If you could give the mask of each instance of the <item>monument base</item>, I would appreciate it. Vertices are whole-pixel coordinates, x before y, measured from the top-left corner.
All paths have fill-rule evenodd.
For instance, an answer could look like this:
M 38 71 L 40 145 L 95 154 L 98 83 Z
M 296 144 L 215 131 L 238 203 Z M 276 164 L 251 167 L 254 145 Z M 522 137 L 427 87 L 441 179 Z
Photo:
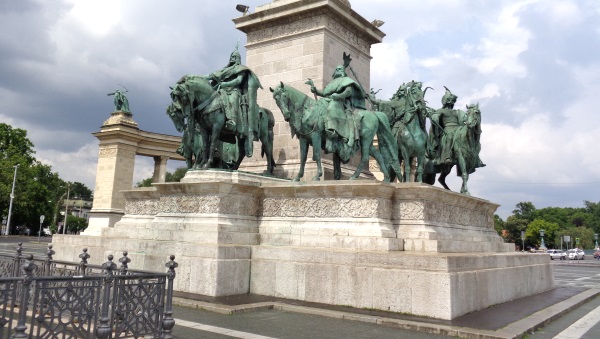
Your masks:
M 189 172 L 181 183 L 156 184 L 152 189 L 140 189 L 123 192 L 126 199 L 125 215 L 114 227 L 101 229 L 100 235 L 54 235 L 53 242 L 57 260 L 76 260 L 83 247 L 87 247 L 93 263 L 102 263 L 110 253 L 119 259 L 122 251 L 128 251 L 132 268 L 156 270 L 169 254 L 174 254 L 179 265 L 175 287 L 176 291 L 213 296 L 223 296 L 249 293 L 322 303 L 409 313 L 443 319 L 450 319 L 496 304 L 544 291 L 554 287 L 549 257 L 533 254 L 514 253 L 514 244 L 504 244 L 493 228 L 493 214 L 498 206 L 487 201 L 416 183 L 392 184 L 362 180 L 300 183 L 248 173 L 210 170 Z

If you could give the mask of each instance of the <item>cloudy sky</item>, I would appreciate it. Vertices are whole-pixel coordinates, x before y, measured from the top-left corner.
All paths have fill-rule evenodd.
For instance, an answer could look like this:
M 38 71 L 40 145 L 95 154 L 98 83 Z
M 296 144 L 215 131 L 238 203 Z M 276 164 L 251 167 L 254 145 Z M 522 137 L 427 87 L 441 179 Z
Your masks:
M 371 87 L 382 88 L 379 98 L 389 98 L 401 83 L 415 79 L 436 90 L 427 92 L 428 105 L 438 108 L 445 85 L 460 97 L 456 107 L 479 102 L 482 112 L 482 159 L 488 166 L 472 174 L 469 184 L 472 195 L 498 203 L 500 216 L 506 219 L 518 202 L 531 201 L 537 207 L 583 207 L 583 200 L 600 201 L 600 159 L 595 145 L 600 135 L 600 87 L 600 2 L 593 0 L 482 1 L 450 0 L 439 1 L 351 0 L 352 8 L 369 20 L 378 19 L 385 21 L 381 29 L 387 34 L 383 43 L 373 46 Z M 38 159 L 51 166 L 64 180 L 81 182 L 94 189 L 98 145 L 91 133 L 97 132 L 114 108 L 112 98 L 105 95 L 125 85 L 134 117 L 142 130 L 178 135 L 163 111 L 169 100 L 169 87 L 183 74 L 206 74 L 223 66 L 236 42 L 245 43 L 245 35 L 236 30 L 231 19 L 238 16 L 235 6 L 239 1 L 254 8 L 271 0 L 1 0 L 0 8 L 0 121 L 26 130 L 35 147 Z M 136 160 L 136 181 L 152 176 L 152 162 L 139 156 Z M 460 183 L 453 174 L 449 184 L 453 190 L 460 190 Z M 182 164 L 172 161 L 173 168 Z

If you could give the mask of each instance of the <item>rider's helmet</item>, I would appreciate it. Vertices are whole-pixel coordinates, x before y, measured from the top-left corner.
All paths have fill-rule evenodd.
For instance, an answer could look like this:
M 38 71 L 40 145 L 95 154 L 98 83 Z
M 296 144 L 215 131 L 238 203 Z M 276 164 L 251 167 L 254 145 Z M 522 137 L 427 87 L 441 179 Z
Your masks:
M 240 65 L 241 63 L 241 56 L 238 50 L 238 46 L 236 46 L 236 49 L 231 53 L 228 66 L 236 65 Z
M 451 92 L 447 87 L 445 87 L 446 91 L 443 97 L 442 98 L 442 105 L 444 105 L 444 106 L 449 103 L 450 103 L 453 105 L 455 104 L 457 100 L 457 96 L 452 93 Z

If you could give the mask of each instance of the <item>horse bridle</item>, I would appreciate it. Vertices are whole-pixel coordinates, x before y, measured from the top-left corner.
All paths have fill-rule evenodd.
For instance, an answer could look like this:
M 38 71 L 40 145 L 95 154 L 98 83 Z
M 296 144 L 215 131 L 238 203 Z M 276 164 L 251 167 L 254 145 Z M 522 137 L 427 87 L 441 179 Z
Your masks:
M 315 122 L 312 129 L 309 133 L 305 134 L 301 133 L 300 129 L 296 128 L 296 133 L 300 135 L 305 137 L 309 136 L 316 130 L 317 122 Z M 290 96 L 286 94 L 286 102 L 285 102 L 288 112 L 292 112 L 291 105 L 291 100 Z M 300 107 L 304 108 L 306 103 L 307 102 L 309 97 L 305 96 L 300 106 Z M 282 87 L 282 92 L 285 91 Z M 286 93 L 287 94 L 287 90 Z

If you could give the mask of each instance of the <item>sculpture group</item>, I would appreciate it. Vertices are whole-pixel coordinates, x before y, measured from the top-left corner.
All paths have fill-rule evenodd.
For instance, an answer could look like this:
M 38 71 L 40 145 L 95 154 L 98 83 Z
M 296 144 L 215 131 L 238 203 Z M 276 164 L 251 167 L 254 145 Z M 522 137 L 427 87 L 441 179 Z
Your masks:
M 331 80 L 324 89 L 318 90 L 310 79 L 306 82 L 314 98 L 282 82 L 270 90 L 276 103 L 300 144 L 301 167 L 293 181 L 303 178 L 309 145 L 313 147 L 313 159 L 317 165 L 317 173 L 311 180 L 319 180 L 323 173 L 321 162 L 321 150 L 333 155 L 334 179 L 341 179 L 341 163 L 347 163 L 356 155 L 360 154 L 360 162 L 350 179 L 357 179 L 371 156 L 375 158 L 386 181 L 408 181 L 412 178 L 411 164 L 416 164 L 415 181 L 433 184 L 438 173 L 440 185 L 449 189 L 444 180 L 454 166 L 463 181 L 461 193 L 468 194 L 467 182 L 470 174 L 484 165 L 480 159 L 481 114 L 478 104 L 468 105 L 466 111 L 454 109 L 457 98 L 448 88 L 442 99 L 442 108 L 434 109 L 427 106 L 423 84 L 415 81 L 402 84 L 389 101 L 378 100 L 373 91 L 367 94 L 361 84 L 347 75 L 348 68 L 356 76 L 350 65 L 351 57 L 343 53 L 343 64 L 336 67 Z M 267 174 L 272 174 L 276 163 L 273 159 L 273 113 L 256 105 L 257 90 L 262 88 L 258 77 L 242 63 L 237 47 L 230 57 L 229 63 L 222 69 L 205 76 L 185 75 L 170 89 L 172 102 L 167 108 L 167 113 L 183 137 L 178 152 L 185 157 L 188 169 L 227 168 L 237 170 L 244 157 L 252 157 L 254 141 L 261 141 L 261 155 L 267 158 Z M 427 119 L 431 127 L 427 131 Z M 377 147 L 374 142 L 377 135 Z

